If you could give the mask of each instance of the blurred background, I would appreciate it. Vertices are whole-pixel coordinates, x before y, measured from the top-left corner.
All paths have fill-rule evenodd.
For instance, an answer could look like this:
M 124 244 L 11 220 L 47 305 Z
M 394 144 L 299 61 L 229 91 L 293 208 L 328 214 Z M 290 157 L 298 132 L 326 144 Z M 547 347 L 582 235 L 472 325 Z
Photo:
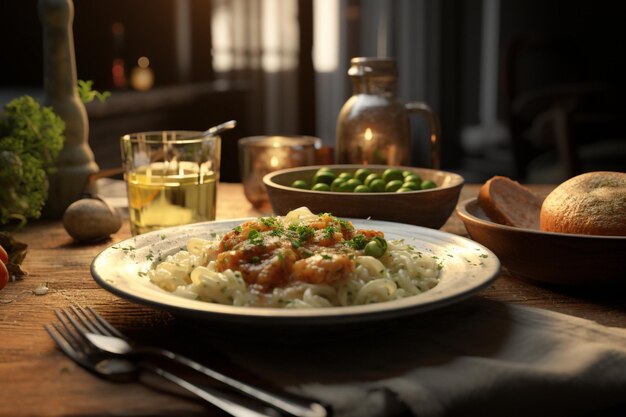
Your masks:
M 302 134 L 319 136 L 326 146 L 334 146 L 336 120 L 341 107 L 351 94 L 351 85 L 346 73 L 351 56 L 383 56 L 396 58 L 399 66 L 399 95 L 406 101 L 426 101 L 438 114 L 442 125 L 443 169 L 461 173 L 468 182 L 480 182 L 496 174 L 534 183 L 561 181 L 580 172 L 600 169 L 626 171 L 626 108 L 624 97 L 626 74 L 626 29 L 618 2 L 567 0 L 111 0 L 75 0 L 74 36 L 78 79 L 94 81 L 94 89 L 111 91 L 109 100 L 87 104 L 91 146 L 101 169 L 120 166 L 119 135 L 131 132 L 162 129 L 202 130 L 226 120 L 237 119 L 238 127 L 224 135 L 221 180 L 238 182 L 237 139 L 245 136 L 271 134 Z M 42 30 L 35 0 L 0 0 L 0 105 L 26 93 L 40 99 L 43 94 Z M 426 127 L 414 120 L 412 165 L 427 166 Z

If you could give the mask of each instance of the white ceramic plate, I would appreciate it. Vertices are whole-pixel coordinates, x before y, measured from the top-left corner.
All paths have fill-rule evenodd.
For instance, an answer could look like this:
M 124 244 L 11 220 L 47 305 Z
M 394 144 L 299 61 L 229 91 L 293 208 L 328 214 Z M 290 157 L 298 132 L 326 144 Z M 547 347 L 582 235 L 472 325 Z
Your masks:
M 436 287 L 422 294 L 393 301 L 355 306 L 314 309 L 285 309 L 229 306 L 181 298 L 163 290 L 150 282 L 145 272 L 167 256 L 185 248 L 187 241 L 192 237 L 206 238 L 227 232 L 247 219 L 232 220 L 201 223 L 172 228 L 140 235 L 116 244 L 106 249 L 95 258 L 91 266 L 91 272 L 97 283 L 105 289 L 123 298 L 176 314 L 207 320 L 218 320 L 222 322 L 274 325 L 294 324 L 298 325 L 313 324 L 318 325 L 358 322 L 396 317 L 444 307 L 467 298 L 491 284 L 499 274 L 501 264 L 495 254 L 485 247 L 466 238 L 440 231 L 422 227 L 381 221 L 350 219 L 356 228 L 382 230 L 387 240 L 404 239 L 418 250 L 439 257 L 443 263 L 440 282 Z

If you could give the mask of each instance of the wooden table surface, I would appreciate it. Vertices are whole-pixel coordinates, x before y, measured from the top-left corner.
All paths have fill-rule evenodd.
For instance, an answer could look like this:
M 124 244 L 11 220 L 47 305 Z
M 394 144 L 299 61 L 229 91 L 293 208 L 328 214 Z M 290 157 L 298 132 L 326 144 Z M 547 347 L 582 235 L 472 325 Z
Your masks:
M 222 415 L 202 404 L 170 393 L 159 392 L 138 383 L 116 384 L 98 379 L 74 364 L 57 350 L 42 325 L 55 321 L 53 309 L 76 304 L 92 306 L 115 325 L 136 339 L 162 343 L 165 339 L 174 347 L 192 356 L 204 348 L 181 319 L 121 299 L 100 288 L 91 277 L 89 267 L 92 260 L 102 249 L 131 236 L 127 222 L 110 240 L 92 245 L 75 244 L 58 221 L 38 221 L 30 224 L 15 236 L 30 246 L 24 265 L 29 274 L 24 280 L 8 284 L 0 293 L 0 416 L 89 416 L 104 415 L 167 416 Z M 601 290 L 556 288 L 514 279 L 505 270 L 494 284 L 480 293 L 479 297 L 500 301 L 534 306 L 594 320 L 604 325 L 626 327 L 626 306 L 622 293 L 606 292 Z M 224 183 L 219 186 L 217 217 L 223 219 L 256 216 L 269 213 L 253 209 L 244 198 L 241 185 Z M 463 225 L 454 214 L 441 230 L 467 236 Z M 477 196 L 478 185 L 465 185 L 461 199 Z M 50 291 L 45 295 L 34 295 L 33 290 L 46 282 Z M 536 192 L 546 193 L 551 186 L 531 186 Z

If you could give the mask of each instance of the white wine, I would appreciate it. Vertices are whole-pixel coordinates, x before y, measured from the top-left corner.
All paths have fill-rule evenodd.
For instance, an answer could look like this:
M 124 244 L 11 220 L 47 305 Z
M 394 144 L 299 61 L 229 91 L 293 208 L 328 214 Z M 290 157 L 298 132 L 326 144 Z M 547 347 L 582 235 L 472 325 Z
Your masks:
M 215 172 L 200 171 L 198 164 L 180 162 L 177 167 L 177 171 L 165 170 L 162 163 L 156 163 L 149 166 L 127 174 L 129 208 L 131 231 L 134 235 L 173 226 L 211 220 L 215 220 L 216 204 L 216 187 L 218 178 Z

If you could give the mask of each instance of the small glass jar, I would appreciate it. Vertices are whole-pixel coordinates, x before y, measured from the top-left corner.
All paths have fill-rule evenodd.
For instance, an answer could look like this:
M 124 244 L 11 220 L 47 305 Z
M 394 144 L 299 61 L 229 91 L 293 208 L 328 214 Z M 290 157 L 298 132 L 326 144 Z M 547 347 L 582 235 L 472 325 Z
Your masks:
M 255 208 L 261 208 L 269 205 L 269 198 L 263 180 L 263 176 L 270 172 L 288 168 L 311 165 L 316 164 L 316 154 L 322 143 L 320 138 L 308 136 L 256 136 L 243 138 L 238 141 L 240 172 L 246 198 Z
M 423 115 L 429 123 L 431 148 L 431 163 L 433 168 L 438 169 L 440 165 L 439 148 L 439 123 L 436 115 L 427 104 L 420 102 L 405 103 L 397 97 L 397 83 L 398 77 L 396 61 L 390 58 L 374 58 L 359 57 L 351 59 L 351 66 L 348 72 L 352 82 L 353 94 L 342 107 L 337 122 L 336 147 L 336 163 L 361 164 L 410 165 L 411 155 L 411 142 L 409 113 L 417 113 Z

